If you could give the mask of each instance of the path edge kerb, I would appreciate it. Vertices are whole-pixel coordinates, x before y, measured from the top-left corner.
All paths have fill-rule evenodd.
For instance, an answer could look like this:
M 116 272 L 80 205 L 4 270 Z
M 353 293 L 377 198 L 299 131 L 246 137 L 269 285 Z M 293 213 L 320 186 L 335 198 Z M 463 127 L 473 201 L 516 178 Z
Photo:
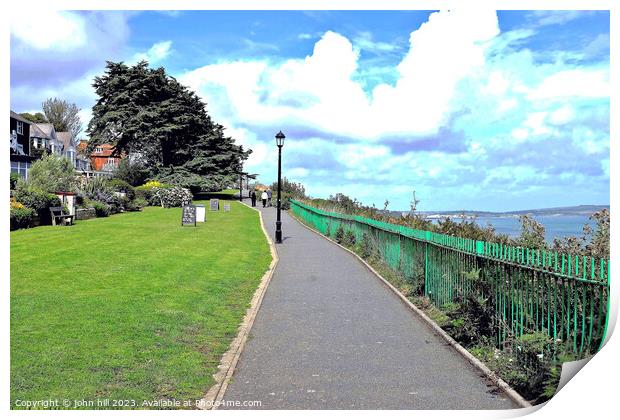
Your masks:
M 533 406 L 507 383 L 498 376 L 483 363 L 446 333 L 441 327 L 408 299 L 394 286 L 389 282 L 362 258 L 351 250 L 345 247 L 299 220 L 296 216 L 291 215 L 292 218 L 307 229 L 315 233 L 351 254 L 386 285 L 394 294 L 396 294 L 405 305 L 416 313 L 433 331 L 439 335 L 463 357 L 472 365 L 480 371 L 492 382 L 506 394 L 511 400 L 522 408 L 531 408 Z
M 229 348 L 221 357 L 217 372 L 213 376 L 215 380 L 215 384 L 211 386 L 207 392 L 197 404 L 198 409 L 206 410 L 217 409 L 219 404 L 223 399 L 229 383 L 233 375 L 240 356 L 243 350 L 255 318 L 279 260 L 276 247 L 268 233 L 265 226 L 262 214 L 259 210 L 249 206 L 245 203 L 240 203 L 255 211 L 259 214 L 260 225 L 269 245 L 272 259 L 270 266 L 264 274 L 259 285 L 252 298 L 250 305 L 242 322 L 239 327 L 237 335 L 230 344 Z

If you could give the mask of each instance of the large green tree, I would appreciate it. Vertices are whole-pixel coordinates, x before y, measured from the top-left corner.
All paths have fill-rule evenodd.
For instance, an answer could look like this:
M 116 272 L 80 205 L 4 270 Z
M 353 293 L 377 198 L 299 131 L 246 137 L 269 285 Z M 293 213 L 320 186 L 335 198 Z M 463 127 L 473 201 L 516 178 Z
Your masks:
M 130 154 L 144 163 L 154 177 L 197 190 L 211 190 L 221 188 L 236 172 L 239 163 L 246 160 L 251 150 L 246 151 L 231 138 L 224 135 L 224 127 L 212 121 L 206 110 L 206 106 L 196 94 L 165 73 L 163 68 L 151 69 L 145 60 L 131 66 L 122 63 L 108 62 L 104 75 L 95 78 L 93 85 L 99 98 L 93 109 L 93 116 L 88 127 L 90 137 L 89 146 L 91 150 L 97 145 L 107 143 L 113 145 L 117 153 Z

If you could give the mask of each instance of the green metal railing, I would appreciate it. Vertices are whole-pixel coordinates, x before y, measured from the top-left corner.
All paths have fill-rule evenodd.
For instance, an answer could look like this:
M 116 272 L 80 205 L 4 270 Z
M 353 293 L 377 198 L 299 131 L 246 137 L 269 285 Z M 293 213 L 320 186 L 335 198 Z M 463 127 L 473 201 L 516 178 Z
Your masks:
M 440 308 L 472 294 L 482 298 L 494 313 L 496 342 L 499 347 L 513 339 L 532 332 L 543 332 L 554 339 L 554 343 L 564 343 L 570 351 L 580 356 L 595 353 L 601 346 L 606 333 L 609 296 L 609 264 L 607 260 L 534 249 L 507 246 L 502 244 L 479 241 L 414 229 L 358 216 L 327 212 L 291 199 L 291 212 L 325 235 L 333 235 L 339 227 L 354 234 L 358 241 L 371 239 L 381 259 L 393 269 L 421 285 L 419 290 Z M 464 273 L 480 272 L 475 281 Z

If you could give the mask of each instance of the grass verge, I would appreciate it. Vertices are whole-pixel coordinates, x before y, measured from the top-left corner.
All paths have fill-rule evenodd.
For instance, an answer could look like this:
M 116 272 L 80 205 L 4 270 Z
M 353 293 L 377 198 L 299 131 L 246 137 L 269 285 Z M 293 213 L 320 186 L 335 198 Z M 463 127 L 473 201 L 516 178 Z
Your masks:
M 269 247 L 260 226 L 259 214 L 232 200 L 231 212 L 207 212 L 207 222 L 196 227 L 180 227 L 181 210 L 150 207 L 141 212 L 120 214 L 107 218 L 79 221 L 72 227 L 42 227 L 11 232 L 11 315 L 11 407 L 17 408 L 16 401 L 59 399 L 94 401 L 98 399 L 129 400 L 128 407 L 141 407 L 143 402 L 162 399 L 193 400 L 201 398 L 211 384 L 220 358 L 234 337 L 252 296 L 271 260 Z

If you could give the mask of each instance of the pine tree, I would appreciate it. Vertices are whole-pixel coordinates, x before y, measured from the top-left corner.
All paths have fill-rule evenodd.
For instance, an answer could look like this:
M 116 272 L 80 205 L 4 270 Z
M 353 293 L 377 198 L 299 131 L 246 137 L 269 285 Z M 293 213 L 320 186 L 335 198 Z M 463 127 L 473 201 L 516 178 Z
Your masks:
M 90 136 L 89 146 L 91 150 L 97 145 L 107 143 L 112 145 L 117 153 L 128 154 L 139 158 L 150 171 L 152 177 L 196 190 L 217 190 L 237 176 L 237 166 L 249 156 L 251 150 L 246 151 L 231 138 L 224 135 L 224 127 L 214 122 L 207 113 L 205 103 L 193 92 L 165 73 L 163 68 L 151 69 L 146 61 L 141 61 L 132 67 L 122 63 L 107 62 L 105 74 L 95 78 L 93 86 L 99 98 L 93 109 L 93 116 L 87 129 Z

